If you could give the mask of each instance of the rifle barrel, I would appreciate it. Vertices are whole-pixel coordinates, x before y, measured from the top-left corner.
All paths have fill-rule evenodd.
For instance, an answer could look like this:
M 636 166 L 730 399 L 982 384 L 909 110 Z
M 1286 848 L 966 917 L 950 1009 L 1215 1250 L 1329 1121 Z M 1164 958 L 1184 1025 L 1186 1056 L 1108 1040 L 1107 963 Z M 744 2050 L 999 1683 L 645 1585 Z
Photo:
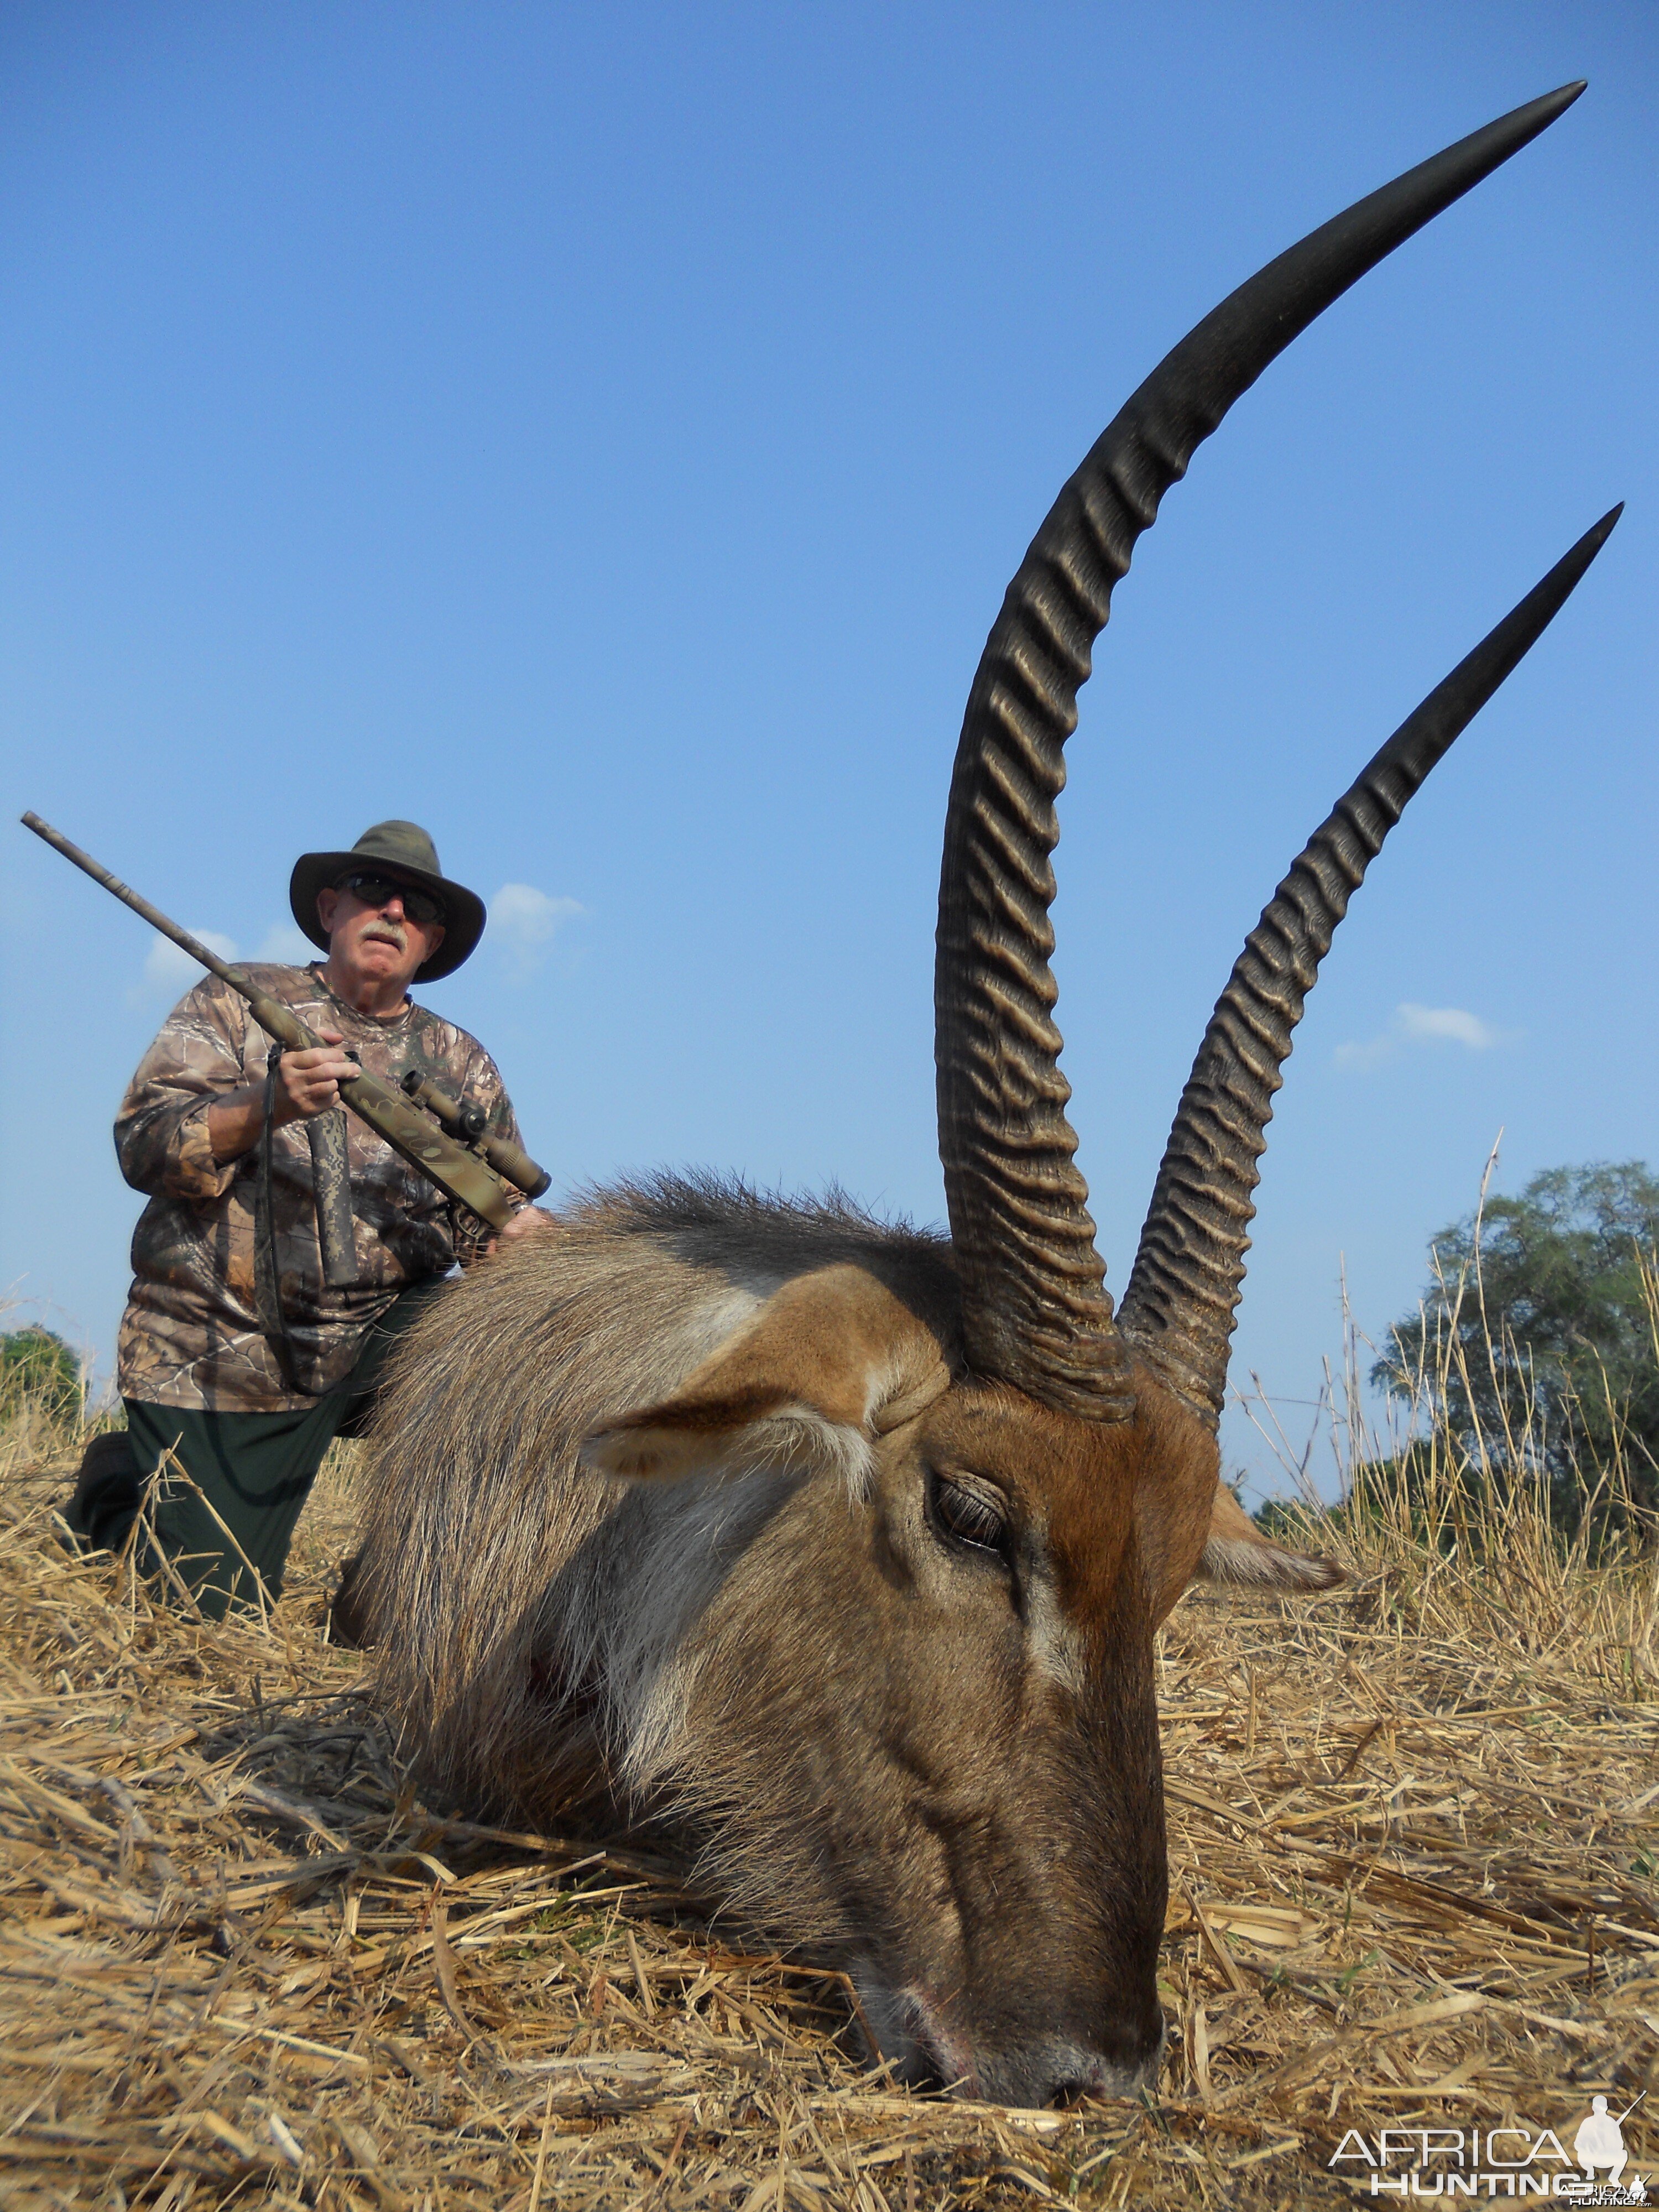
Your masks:
M 240 989 L 246 988 L 245 979 L 204 943 L 187 932 L 33 811 L 26 811 L 21 817 L 22 823 L 212 973 Z

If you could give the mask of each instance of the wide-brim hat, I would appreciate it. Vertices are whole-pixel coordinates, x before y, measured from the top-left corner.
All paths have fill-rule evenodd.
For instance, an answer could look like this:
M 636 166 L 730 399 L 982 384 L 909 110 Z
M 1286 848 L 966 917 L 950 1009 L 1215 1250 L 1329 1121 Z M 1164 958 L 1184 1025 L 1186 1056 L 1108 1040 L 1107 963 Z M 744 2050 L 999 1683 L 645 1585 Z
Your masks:
M 290 905 L 295 921 L 309 940 L 326 952 L 330 941 L 317 916 L 317 897 L 322 890 L 337 886 L 343 877 L 371 863 L 380 864 L 395 878 L 430 892 L 444 904 L 446 935 L 437 951 L 416 973 L 416 983 L 432 982 L 451 974 L 470 957 L 481 939 L 488 918 L 484 902 L 475 892 L 442 876 L 434 842 L 424 830 L 408 821 L 389 820 L 367 830 L 350 850 L 303 854 L 295 865 L 290 881 Z

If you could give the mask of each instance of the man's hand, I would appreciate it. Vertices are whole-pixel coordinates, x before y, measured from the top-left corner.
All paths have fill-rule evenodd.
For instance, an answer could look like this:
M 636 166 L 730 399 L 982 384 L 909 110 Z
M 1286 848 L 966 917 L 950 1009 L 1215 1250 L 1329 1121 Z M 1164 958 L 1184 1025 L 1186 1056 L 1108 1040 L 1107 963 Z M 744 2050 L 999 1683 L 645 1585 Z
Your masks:
M 301 1119 L 308 1119 L 339 1103 L 338 1082 L 362 1072 L 343 1050 L 343 1033 L 324 1029 L 316 1033 L 325 1041 L 319 1047 L 283 1052 L 279 1061 L 272 1120 L 273 1127 Z
M 326 1111 L 339 1103 L 338 1081 L 362 1072 L 341 1048 L 343 1036 L 337 1031 L 325 1030 L 317 1032 L 325 1042 L 319 1047 L 285 1051 L 279 1060 L 272 1117 L 273 1128 Z M 210 1107 L 207 1118 L 209 1137 L 215 1158 L 222 1162 L 239 1158 L 253 1150 L 264 1127 L 264 1085 L 248 1085 L 224 1094 Z
M 495 1251 L 502 1242 L 532 1238 L 558 1231 L 559 1224 L 549 1212 L 533 1206 L 526 1206 L 514 1213 L 507 1224 L 483 1248 L 484 1257 Z

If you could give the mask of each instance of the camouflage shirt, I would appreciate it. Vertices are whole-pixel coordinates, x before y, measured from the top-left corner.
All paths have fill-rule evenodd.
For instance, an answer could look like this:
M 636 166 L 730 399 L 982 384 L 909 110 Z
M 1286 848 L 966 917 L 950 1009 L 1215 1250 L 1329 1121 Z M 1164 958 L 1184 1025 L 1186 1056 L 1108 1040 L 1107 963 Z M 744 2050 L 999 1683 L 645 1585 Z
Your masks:
M 296 1389 L 262 1322 L 255 1280 L 255 1212 L 264 1146 L 233 1160 L 216 1160 L 208 1135 L 207 1111 L 216 1099 L 246 1085 L 264 1085 L 270 1041 L 240 995 L 210 975 L 176 1006 L 133 1077 L 114 1126 L 118 1159 L 126 1182 L 150 1197 L 132 1239 L 133 1282 L 119 1332 L 117 1380 L 122 1395 L 146 1402 L 219 1412 L 264 1413 L 302 1407 L 348 1376 L 364 1329 L 405 1286 L 471 1262 L 490 1232 L 472 1213 L 456 1206 L 354 1115 L 345 1114 L 358 1277 L 338 1289 L 323 1285 L 305 1121 L 290 1121 L 272 1132 L 270 1212 L 282 1308 Z M 307 969 L 253 965 L 244 971 L 258 988 L 292 1006 L 313 1030 L 337 1030 L 367 1070 L 395 1086 L 410 1067 L 486 1109 L 489 1132 L 520 1141 L 514 1115 L 494 1061 L 466 1031 L 412 1004 L 394 1020 L 366 1018 L 335 997 L 317 963 Z

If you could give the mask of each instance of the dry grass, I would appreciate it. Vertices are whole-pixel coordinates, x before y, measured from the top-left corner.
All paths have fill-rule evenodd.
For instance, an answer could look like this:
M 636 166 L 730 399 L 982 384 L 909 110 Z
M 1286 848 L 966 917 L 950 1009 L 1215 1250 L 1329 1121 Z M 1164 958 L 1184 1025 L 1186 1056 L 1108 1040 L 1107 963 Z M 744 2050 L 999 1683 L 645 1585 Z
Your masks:
M 676 1869 L 619 1838 L 508 1838 L 442 1819 L 417 1801 L 359 1683 L 360 1662 L 325 1646 L 318 1623 L 349 1519 L 346 1462 L 327 1472 L 304 1522 L 289 1593 L 270 1622 L 210 1626 L 155 1606 L 125 1571 L 69 1558 L 51 1523 L 79 1439 L 26 1420 L 0 1443 L 0 2196 L 9 2208 L 302 2204 L 330 2212 L 856 2206 L 874 2212 L 1065 2198 L 1116 2207 L 1328 2205 L 1351 2201 L 1327 2164 L 1346 2128 L 1528 2119 L 1570 2131 L 1598 2088 L 1620 2109 L 1652 2080 L 1659 2039 L 1659 1684 L 1653 1563 L 1583 1565 L 1522 1520 L 1462 1550 L 1402 1500 L 1375 1497 L 1353 1589 L 1319 1605 L 1189 1598 L 1164 1632 L 1162 1665 L 1174 1900 L 1163 1971 L 1171 2052 L 1158 2100 L 1027 2115 L 908 2095 L 868 2069 L 842 1984 L 807 1960 L 746 1954 L 739 1931 L 701 1917 Z M 1626 2123 L 1638 2168 L 1659 2163 L 1651 2104 Z

